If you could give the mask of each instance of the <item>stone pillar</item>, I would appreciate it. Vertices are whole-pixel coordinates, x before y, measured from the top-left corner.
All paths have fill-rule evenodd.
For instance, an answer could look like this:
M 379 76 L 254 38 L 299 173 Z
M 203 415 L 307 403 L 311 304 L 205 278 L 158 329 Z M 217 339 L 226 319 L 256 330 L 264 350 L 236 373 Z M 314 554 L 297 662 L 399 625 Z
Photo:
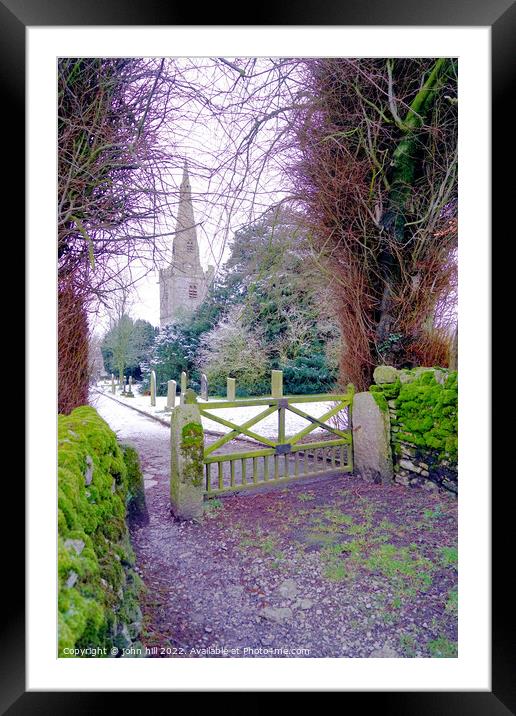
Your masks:
M 151 406 L 156 406 L 156 374 L 154 370 L 151 370 L 150 379 L 150 402 Z
M 388 410 L 382 410 L 370 392 L 362 392 L 354 395 L 352 410 L 352 430 L 353 438 L 354 470 L 365 479 L 377 483 L 390 483 L 393 478 L 393 467 L 390 440 L 390 420 Z
M 111 390 L 112 394 L 115 394 L 116 391 L 115 378 L 114 374 L 112 372 L 111 377 Z
M 134 397 L 134 393 L 132 392 L 132 388 L 133 380 L 132 376 L 129 376 L 128 384 L 128 388 L 127 397 Z
M 196 397 L 193 390 L 189 389 L 184 394 L 184 404 L 177 406 L 172 410 L 171 421 L 171 458 L 170 481 L 170 495 L 172 512 L 176 518 L 184 520 L 200 518 L 203 513 L 204 487 L 204 434 L 199 409 L 196 403 Z
M 236 379 L 232 378 L 227 378 L 227 392 L 226 399 L 229 401 L 235 401 L 236 397 Z
M 175 380 L 169 380 L 167 383 L 167 401 L 165 411 L 169 411 L 175 407 L 177 385 Z
M 200 396 L 203 401 L 208 401 L 208 384 L 207 377 L 203 372 L 201 375 L 201 385 Z
M 123 381 L 122 393 L 125 395 L 126 395 L 127 380 L 127 376 L 124 376 Z
M 283 372 L 280 370 L 271 370 L 271 397 L 276 398 L 283 398 Z

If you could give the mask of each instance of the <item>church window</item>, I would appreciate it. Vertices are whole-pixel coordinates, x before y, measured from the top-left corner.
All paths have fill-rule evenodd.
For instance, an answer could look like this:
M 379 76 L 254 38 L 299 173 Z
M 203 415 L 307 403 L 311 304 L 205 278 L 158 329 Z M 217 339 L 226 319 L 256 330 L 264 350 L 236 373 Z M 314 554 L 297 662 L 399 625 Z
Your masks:
M 197 286 L 194 284 L 190 284 L 189 289 L 189 298 L 197 298 Z
M 188 252 L 192 253 L 194 250 L 193 241 L 192 239 L 188 239 L 186 243 L 186 248 Z

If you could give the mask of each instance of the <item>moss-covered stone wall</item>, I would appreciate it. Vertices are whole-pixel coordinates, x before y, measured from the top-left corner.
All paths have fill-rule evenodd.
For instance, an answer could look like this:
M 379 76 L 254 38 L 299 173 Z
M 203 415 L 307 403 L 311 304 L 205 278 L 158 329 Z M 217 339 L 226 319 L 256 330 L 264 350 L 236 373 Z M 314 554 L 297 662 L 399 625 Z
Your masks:
M 129 507 L 142 508 L 144 499 L 143 480 L 137 453 L 132 447 L 119 445 L 114 433 L 93 408 L 84 406 L 74 410 L 69 416 L 58 415 L 58 652 L 59 657 L 82 656 L 121 656 L 124 650 L 138 643 L 142 622 L 139 597 L 143 584 L 133 569 L 134 561 L 126 520 Z
M 458 372 L 439 368 L 417 368 L 410 370 L 398 370 L 389 366 L 378 366 L 374 373 L 375 384 L 369 388 L 381 410 L 389 412 L 394 470 L 394 480 L 400 484 L 424 487 L 431 490 L 444 489 L 456 494 L 458 490 Z

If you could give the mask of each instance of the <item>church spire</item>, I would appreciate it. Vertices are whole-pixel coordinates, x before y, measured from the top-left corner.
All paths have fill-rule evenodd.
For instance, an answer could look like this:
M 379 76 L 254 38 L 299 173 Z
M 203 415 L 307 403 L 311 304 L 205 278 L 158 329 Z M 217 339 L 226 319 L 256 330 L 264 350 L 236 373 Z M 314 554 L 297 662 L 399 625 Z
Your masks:
M 182 181 L 180 187 L 180 194 L 181 196 L 185 195 L 185 199 L 188 193 L 191 201 L 191 189 L 189 177 L 187 160 L 185 159 L 184 161 Z
M 175 233 L 172 246 L 172 264 L 167 268 L 160 271 L 160 323 L 162 327 L 171 323 L 183 316 L 188 315 L 201 303 L 206 293 L 212 274 L 205 274 L 201 266 L 193 206 L 191 188 L 187 163 L 185 159 L 180 187 Z
M 187 162 L 185 159 L 183 170 L 183 175 L 180 190 L 178 212 L 176 226 L 176 232 L 173 241 L 173 252 L 174 260 L 173 262 L 176 266 L 186 262 L 190 268 L 201 269 L 200 262 L 196 228 L 195 223 L 190 182 Z

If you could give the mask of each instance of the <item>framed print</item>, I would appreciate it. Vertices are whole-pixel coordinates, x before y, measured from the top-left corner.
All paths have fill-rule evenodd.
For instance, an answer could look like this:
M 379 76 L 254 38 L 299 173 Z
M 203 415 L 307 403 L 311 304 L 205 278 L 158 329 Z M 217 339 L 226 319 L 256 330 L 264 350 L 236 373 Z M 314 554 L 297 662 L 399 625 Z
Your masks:
M 506 183 L 490 196 L 489 130 L 493 119 L 493 178 L 507 156 L 505 110 L 511 77 L 515 11 L 508 0 L 486 8 L 460 5 L 353 3 L 344 8 L 304 6 L 239 25 L 208 13 L 203 25 L 191 25 L 187 10 L 158 3 L 50 4 L 1 0 L 4 98 L 13 115 L 26 112 L 26 139 L 20 122 L 7 121 L 9 145 L 26 148 L 26 179 L 19 156 L 12 163 L 9 206 L 27 189 L 27 487 L 14 486 L 10 504 L 27 504 L 26 613 L 23 609 L 22 540 L 12 540 L 5 555 L 13 604 L 3 628 L 2 713 L 94 711 L 123 691 L 341 691 L 359 693 L 395 713 L 506 713 L 516 711 L 508 589 L 504 485 L 492 492 L 490 461 L 490 210 L 495 224 L 509 207 Z M 427 313 L 442 333 L 423 333 Z M 287 170 L 293 179 L 288 193 L 280 183 Z

